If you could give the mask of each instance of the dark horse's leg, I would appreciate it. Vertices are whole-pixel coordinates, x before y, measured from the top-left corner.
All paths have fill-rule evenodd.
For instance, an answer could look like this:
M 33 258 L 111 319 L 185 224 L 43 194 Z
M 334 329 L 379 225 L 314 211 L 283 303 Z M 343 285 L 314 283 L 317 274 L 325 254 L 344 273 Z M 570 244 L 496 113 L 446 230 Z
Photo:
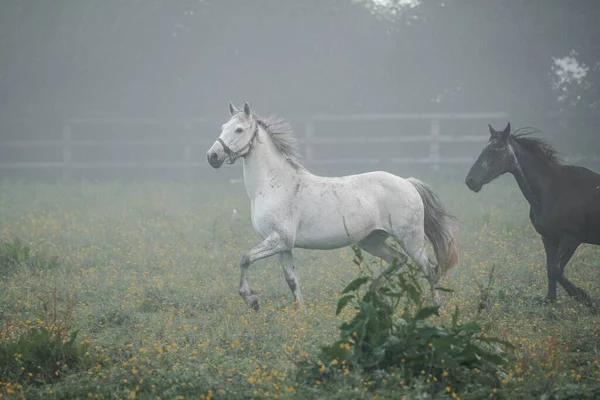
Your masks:
M 581 241 L 575 238 L 568 236 L 562 236 L 560 242 L 556 256 L 555 266 L 552 271 L 555 278 L 563 287 L 569 295 L 578 301 L 592 307 L 593 305 L 592 299 L 586 291 L 576 286 L 567 279 L 564 275 L 564 269 L 574 253 L 581 243 Z
M 556 257 L 558 250 L 559 240 L 545 236 L 542 236 L 542 239 L 546 255 L 547 278 L 548 280 L 548 294 L 547 292 L 546 300 L 551 302 L 555 302 L 557 298 L 556 287 L 556 278 L 554 273 L 552 272 L 553 268 L 556 268 Z

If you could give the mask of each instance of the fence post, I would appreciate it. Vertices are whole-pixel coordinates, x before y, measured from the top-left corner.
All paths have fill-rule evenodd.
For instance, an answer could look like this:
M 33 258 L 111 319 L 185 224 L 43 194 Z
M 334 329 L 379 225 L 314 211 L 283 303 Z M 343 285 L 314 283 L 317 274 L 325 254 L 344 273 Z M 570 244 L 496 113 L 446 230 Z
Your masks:
M 72 128 L 70 124 L 66 123 L 63 125 L 62 138 L 62 165 L 62 176 L 63 180 L 71 179 L 72 175 L 71 161 L 72 159 Z
M 313 145 L 310 143 L 315 136 L 315 126 L 313 118 L 309 118 L 306 123 L 305 130 L 305 137 L 307 142 L 306 145 L 306 158 L 309 164 L 313 163 L 314 157 L 314 152 Z
M 439 171 L 440 149 L 440 119 L 434 119 L 430 121 L 430 133 L 432 139 L 430 143 L 430 152 L 429 157 L 432 163 L 431 166 L 434 171 Z
M 184 149 L 183 158 L 184 159 L 183 174 L 184 180 L 187 184 L 191 184 L 193 179 L 192 162 L 192 146 L 188 144 L 189 145 L 185 145 Z

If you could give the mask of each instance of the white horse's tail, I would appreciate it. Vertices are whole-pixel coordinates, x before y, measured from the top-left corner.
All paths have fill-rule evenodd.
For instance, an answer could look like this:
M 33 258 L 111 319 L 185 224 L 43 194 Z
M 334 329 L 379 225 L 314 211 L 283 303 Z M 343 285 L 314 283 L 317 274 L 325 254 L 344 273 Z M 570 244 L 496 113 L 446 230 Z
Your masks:
M 458 243 L 457 236 L 458 226 L 456 218 L 449 214 L 445 209 L 439 198 L 427 184 L 415 178 L 408 178 L 420 195 L 424 204 L 424 229 L 426 237 L 432 244 L 438 264 L 438 275 L 443 275 L 458 263 Z

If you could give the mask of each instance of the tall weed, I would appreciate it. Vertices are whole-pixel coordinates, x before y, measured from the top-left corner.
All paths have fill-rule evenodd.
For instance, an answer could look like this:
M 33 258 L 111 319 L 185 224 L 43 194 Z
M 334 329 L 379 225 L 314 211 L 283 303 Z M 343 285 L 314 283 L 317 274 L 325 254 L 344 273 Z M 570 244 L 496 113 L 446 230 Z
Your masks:
M 425 306 L 426 295 L 420 283 L 420 270 L 412 264 L 396 262 L 380 278 L 375 278 L 371 268 L 363 264 L 363 258 L 359 247 L 353 246 L 360 276 L 348 284 L 341 294 L 337 308 L 337 315 L 348 307 L 353 307 L 355 314 L 353 318 L 339 327 L 340 338 L 331 345 L 322 348 L 317 362 L 312 361 L 300 366 L 300 379 L 306 382 L 325 383 L 335 377 L 357 373 L 372 384 L 395 379 L 407 388 L 426 380 L 429 384 L 428 390 L 436 392 L 448 388 L 462 391 L 481 387 L 490 388 L 497 387 L 504 376 L 503 366 L 507 365 L 507 351 L 513 347 L 510 343 L 486 335 L 479 324 L 474 321 L 459 323 L 460 310 L 456 307 L 449 325 L 438 325 L 430 322 L 431 318 L 439 315 L 439 306 Z

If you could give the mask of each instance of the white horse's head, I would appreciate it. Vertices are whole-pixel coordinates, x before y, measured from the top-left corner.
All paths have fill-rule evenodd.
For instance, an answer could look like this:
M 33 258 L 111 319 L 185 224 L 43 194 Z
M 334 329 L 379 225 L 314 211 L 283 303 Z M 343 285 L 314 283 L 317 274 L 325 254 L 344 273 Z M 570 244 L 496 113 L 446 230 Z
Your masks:
M 239 111 L 230 101 L 229 108 L 231 116 L 228 122 L 222 125 L 222 130 L 219 137 L 207 152 L 207 159 L 209 164 L 214 168 L 219 168 L 226 159 L 229 164 L 233 164 L 238 158 L 246 156 L 251 149 L 259 128 L 257 121 L 253 117 L 249 104 L 245 101 L 243 112 Z

